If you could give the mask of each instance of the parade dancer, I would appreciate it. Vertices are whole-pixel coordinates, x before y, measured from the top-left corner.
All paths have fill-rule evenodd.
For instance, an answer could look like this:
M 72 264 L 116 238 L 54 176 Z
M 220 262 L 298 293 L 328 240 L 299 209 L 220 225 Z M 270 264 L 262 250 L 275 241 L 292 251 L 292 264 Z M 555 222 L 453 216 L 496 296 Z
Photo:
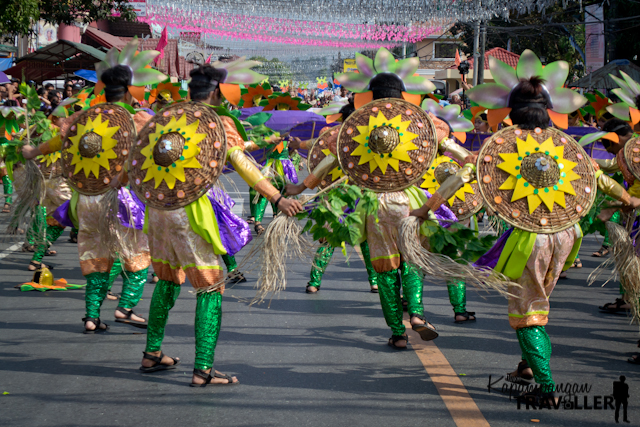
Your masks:
M 158 71 L 145 67 L 160 53 L 153 51 L 138 52 L 138 39 L 134 38 L 119 52 L 115 47 L 109 51 L 104 61 L 96 64 L 99 80 L 96 91 L 103 89 L 108 103 L 95 105 L 88 110 L 74 114 L 62 145 L 56 139 L 43 144 L 37 149 L 25 146 L 22 151 L 26 158 L 32 158 L 39 154 L 49 154 L 62 149 L 63 170 L 68 183 L 76 192 L 70 203 L 72 216 L 79 222 L 78 247 L 81 270 L 87 281 L 85 300 L 86 304 L 85 333 L 105 332 L 109 327 L 100 320 L 100 307 L 108 291 L 110 271 L 115 257 L 121 258 L 126 275 L 118 307 L 115 312 L 116 321 L 138 327 L 147 328 L 146 320 L 132 312 L 141 297 L 150 261 L 146 235 L 136 228 L 128 228 L 117 222 L 107 233 L 101 228 L 106 221 L 105 208 L 113 191 L 127 180 L 124 165 L 132 145 L 135 134 L 149 120 L 150 115 L 142 110 L 137 112 L 130 106 L 135 100 L 144 98 L 144 85 L 164 80 L 166 76 Z M 127 246 L 125 253 L 112 253 L 111 248 L 119 244 Z M 131 198 L 127 189 L 119 188 L 116 198 Z M 117 205 L 108 212 L 120 210 Z
M 227 253 L 221 232 L 223 225 L 214 212 L 214 207 L 207 193 L 215 183 L 227 160 L 250 186 L 287 215 L 294 215 L 302 209 L 299 202 L 284 198 L 243 153 L 245 142 L 241 134 L 242 128 L 225 109 L 220 107 L 224 97 L 233 104 L 238 103 L 240 91 L 239 83 L 246 84 L 261 81 L 264 77 L 249 69 L 258 63 L 241 59 L 228 63 L 202 66 L 192 71 L 189 85 L 191 102 L 172 105 L 153 118 L 138 137 L 140 144 L 135 146 L 132 155 L 130 174 L 132 187 L 146 204 L 145 230 L 148 234 L 152 263 L 160 280 L 156 285 L 151 302 L 147 343 L 140 369 L 146 373 L 175 368 L 180 359 L 163 355 L 161 348 L 169 313 L 179 295 L 182 285 L 187 277 L 197 291 L 195 327 L 196 343 L 196 356 L 191 385 L 195 387 L 238 384 L 237 378 L 212 369 L 222 316 L 221 305 L 225 279 L 219 257 Z
M 526 50 L 520 58 L 517 71 L 491 56 L 490 62 L 497 84 L 477 86 L 468 92 L 470 99 L 488 108 L 504 111 L 508 108 L 514 125 L 498 132 L 485 142 L 478 156 L 477 164 L 469 163 L 435 193 L 427 204 L 410 214 L 426 219 L 429 210 L 439 206 L 466 182 L 475 177 L 474 168 L 486 205 L 515 228 L 496 245 L 500 254 L 498 259 L 482 259 L 478 261 L 495 268 L 520 286 L 510 286 L 508 308 L 510 325 L 516 332 L 522 352 L 522 359 L 512 377 L 533 378 L 540 387 L 536 396 L 546 402 L 555 398 L 555 386 L 550 369 L 551 343 L 545 329 L 549 312 L 549 298 L 561 272 L 571 266 L 579 250 L 582 235 L 577 223 L 593 204 L 597 188 L 626 205 L 639 206 L 640 199 L 631 197 L 618 183 L 594 168 L 594 164 L 581 147 L 569 136 L 549 126 L 550 117 L 559 122 L 560 115 L 570 113 L 585 103 L 586 99 L 573 91 L 562 88 L 568 74 L 568 63 L 561 61 L 543 67 L 533 51 Z

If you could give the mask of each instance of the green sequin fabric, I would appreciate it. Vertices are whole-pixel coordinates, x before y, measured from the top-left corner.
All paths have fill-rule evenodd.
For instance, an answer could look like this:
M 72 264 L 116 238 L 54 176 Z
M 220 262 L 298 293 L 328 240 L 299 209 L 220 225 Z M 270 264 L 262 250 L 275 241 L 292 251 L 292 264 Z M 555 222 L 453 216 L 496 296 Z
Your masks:
M 208 370 L 213 367 L 215 349 L 220 331 L 222 312 L 221 308 L 222 296 L 219 292 L 206 292 L 197 295 L 197 302 L 195 320 L 196 353 L 195 360 L 194 369 Z
M 317 250 L 314 258 L 310 273 L 310 280 L 307 285 L 320 288 L 322 278 L 331 259 L 334 253 L 335 248 L 328 246 L 320 246 Z
M 360 247 L 364 262 L 367 272 L 370 286 L 378 286 L 378 281 L 376 272 L 372 265 L 370 257 L 370 252 L 368 243 L 366 240 L 360 244 Z
M 131 309 L 137 305 L 141 298 L 148 275 L 148 268 L 147 268 L 134 272 L 125 272 L 123 275 L 123 286 L 119 304 L 118 306 L 127 309 Z
M 159 280 L 156 285 L 150 305 L 148 320 L 147 339 L 146 352 L 153 352 L 160 351 L 164 337 L 166 324 L 168 320 L 169 312 L 173 307 L 180 293 L 181 286 L 172 282 L 163 280 Z
M 400 282 L 398 274 L 398 270 L 393 270 L 387 272 L 377 273 L 379 296 L 384 317 L 387 324 L 391 329 L 393 334 L 399 336 L 403 335 L 406 329 L 402 322 L 403 312 L 400 294 Z
M 222 259 L 225 264 L 228 273 L 230 273 L 237 269 L 238 265 L 233 255 L 223 254 L 225 255 L 221 255 Z
M 540 385 L 543 393 L 553 392 L 555 387 L 550 368 L 550 359 L 552 350 L 550 340 L 544 326 L 532 326 L 518 329 L 517 328 L 516 332 L 523 356 L 532 370 L 536 383 Z
M 400 273 L 403 290 L 403 295 L 408 304 L 408 313 L 423 316 L 424 314 L 424 309 L 422 297 L 423 291 L 423 284 L 422 277 L 416 268 L 403 261 L 400 267 Z
M 464 281 L 456 281 L 458 282 L 449 283 L 447 286 L 449 297 L 450 302 L 453 308 L 454 313 L 458 314 L 458 313 L 462 314 L 466 313 L 466 285 Z
M 47 250 L 51 245 L 57 241 L 64 231 L 64 227 L 55 226 L 51 225 L 47 225 L 46 234 L 46 242 L 41 242 L 36 248 L 32 260 L 36 262 L 41 262 Z
M 86 276 L 87 284 L 85 290 L 85 297 L 86 317 L 91 318 L 100 318 L 100 308 L 109 288 L 109 273 L 94 272 Z
M 12 182 L 9 177 L 5 175 L 5 176 L 2 177 L 3 189 L 4 191 L 5 203 L 10 204 L 12 204 L 12 200 L 13 188 Z

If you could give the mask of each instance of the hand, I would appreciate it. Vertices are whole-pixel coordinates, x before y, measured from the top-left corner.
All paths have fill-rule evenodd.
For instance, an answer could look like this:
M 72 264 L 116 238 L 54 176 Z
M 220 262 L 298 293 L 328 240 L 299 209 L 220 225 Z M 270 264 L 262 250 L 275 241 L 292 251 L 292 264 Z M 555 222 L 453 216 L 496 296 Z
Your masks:
M 638 209 L 640 206 L 640 198 L 634 197 L 632 196 L 630 201 L 630 205 L 635 209 Z
M 276 136 L 275 134 L 265 138 L 265 141 L 269 143 L 270 144 L 276 144 L 280 143 L 283 139 L 282 137 Z
M 421 208 L 410 211 L 409 215 L 417 217 L 422 220 L 428 220 L 429 218 L 429 211 L 430 211 L 429 207 L 425 204 Z
M 620 210 L 620 208 L 605 208 L 607 209 L 602 209 L 598 216 L 596 217 L 601 221 L 606 222 L 610 220 L 610 219 L 615 213 L 616 212 Z
M 22 148 L 22 153 L 25 158 L 25 159 L 29 160 L 34 158 L 41 154 L 42 154 L 38 148 L 30 145 L 24 145 Z
M 296 150 L 299 149 L 302 143 L 302 142 L 298 137 L 294 137 L 289 141 L 288 148 L 292 150 Z
M 477 161 L 478 155 L 477 153 L 472 153 L 464 159 L 464 163 L 467 164 L 471 164 L 476 165 Z
M 295 215 L 302 210 L 302 206 L 300 202 L 294 199 L 282 198 L 278 204 L 278 209 L 290 217 Z
M 463 81 L 462 80 L 461 85 L 465 91 L 471 90 L 470 89 L 474 86 L 469 85 L 467 82 Z
M 120 179 L 121 175 L 119 174 L 115 176 L 109 184 L 110 187 L 116 189 L 120 189 L 122 186 Z
M 293 196 L 301 194 L 306 188 L 306 187 L 303 182 L 299 184 L 287 184 L 285 187 L 285 195 L 289 196 Z

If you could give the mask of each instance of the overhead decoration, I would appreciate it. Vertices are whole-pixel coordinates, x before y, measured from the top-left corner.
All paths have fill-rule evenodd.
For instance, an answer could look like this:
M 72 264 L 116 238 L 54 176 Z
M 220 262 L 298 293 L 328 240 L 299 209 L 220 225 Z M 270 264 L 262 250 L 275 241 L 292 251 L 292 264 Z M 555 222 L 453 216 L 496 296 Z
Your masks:
M 521 54 L 516 69 L 490 55 L 489 58 L 489 65 L 496 83 L 486 83 L 472 88 L 466 92 L 470 99 L 488 109 L 488 123 L 495 130 L 498 126 L 510 112 L 509 101 L 512 90 L 519 84 L 521 79 L 528 79 L 534 76 L 542 77 L 545 81 L 544 86 L 549 97 L 550 103 L 548 107 L 548 112 L 551 119 L 557 126 L 564 129 L 568 128 L 568 118 L 567 114 L 577 110 L 587 102 L 587 98 L 572 90 L 563 87 L 567 79 L 569 71 L 569 64 L 565 61 L 558 61 L 548 64 L 544 67 L 534 52 L 527 49 Z

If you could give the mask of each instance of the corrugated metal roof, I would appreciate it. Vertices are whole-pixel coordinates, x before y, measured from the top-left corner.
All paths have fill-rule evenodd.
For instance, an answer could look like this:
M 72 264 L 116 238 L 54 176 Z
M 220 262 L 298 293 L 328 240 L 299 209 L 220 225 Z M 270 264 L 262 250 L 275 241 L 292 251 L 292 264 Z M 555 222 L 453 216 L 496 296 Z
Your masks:
M 590 89 L 614 89 L 619 87 L 609 76 L 610 73 L 617 77 L 621 77 L 619 70 L 624 72 L 637 82 L 640 82 L 640 67 L 627 60 L 616 60 L 607 64 L 603 67 L 570 84 L 571 87 L 578 87 Z

